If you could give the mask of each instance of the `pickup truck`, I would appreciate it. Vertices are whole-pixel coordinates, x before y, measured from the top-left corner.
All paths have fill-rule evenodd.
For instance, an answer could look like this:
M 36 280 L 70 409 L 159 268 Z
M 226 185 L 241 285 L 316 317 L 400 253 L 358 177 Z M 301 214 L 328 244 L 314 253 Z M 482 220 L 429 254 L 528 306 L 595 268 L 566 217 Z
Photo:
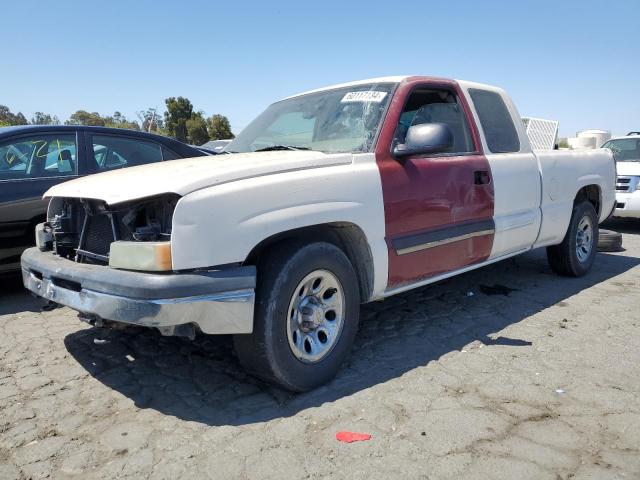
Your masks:
M 533 152 L 514 104 L 504 90 L 483 84 L 428 77 L 381 77 L 333 86 L 288 97 L 269 106 L 221 154 L 214 157 L 176 160 L 99 174 L 52 187 L 44 196 L 49 197 L 48 220 L 36 228 L 37 245 L 22 255 L 23 282 L 31 292 L 80 312 L 80 318 L 98 326 L 122 323 L 157 328 L 163 335 L 232 334 L 236 353 L 247 371 L 293 391 L 307 391 L 332 379 L 347 356 L 358 328 L 359 305 L 422 286 L 544 246 L 552 269 L 560 275 L 579 276 L 588 272 L 596 254 L 599 226 L 614 210 L 615 164 L 610 150 Z
M 614 217 L 633 218 L 640 219 L 640 132 L 631 132 L 626 136 L 612 139 L 603 144 L 603 148 L 607 148 L 612 151 L 617 164 L 616 203 L 616 207 L 613 214 Z

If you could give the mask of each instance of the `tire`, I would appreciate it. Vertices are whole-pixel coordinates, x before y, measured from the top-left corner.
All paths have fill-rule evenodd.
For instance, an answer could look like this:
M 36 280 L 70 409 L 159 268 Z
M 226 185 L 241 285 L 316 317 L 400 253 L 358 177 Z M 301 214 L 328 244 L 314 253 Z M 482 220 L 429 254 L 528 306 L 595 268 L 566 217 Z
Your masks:
M 586 201 L 574 206 L 568 230 L 561 244 L 547 247 L 547 258 L 552 270 L 559 275 L 577 277 L 584 275 L 590 270 L 596 255 L 599 235 L 597 214 L 592 204 Z M 590 232 L 588 240 L 588 252 L 586 252 L 587 246 L 583 243 L 582 248 L 578 248 L 579 230 L 583 231 L 580 237 L 582 242 L 586 241 L 584 224 L 590 224 Z
M 322 385 L 334 377 L 350 352 L 358 327 L 360 300 L 357 276 L 350 262 L 342 250 L 330 243 L 320 242 L 306 244 L 286 242 L 277 246 L 258 261 L 258 276 L 253 333 L 248 335 L 234 335 L 234 346 L 240 362 L 247 371 L 264 380 L 296 392 L 306 391 Z
M 623 250 L 622 245 L 622 235 L 621 233 L 609 230 L 602 230 L 602 228 L 599 232 L 598 247 L 598 251 L 607 252 L 618 252 Z

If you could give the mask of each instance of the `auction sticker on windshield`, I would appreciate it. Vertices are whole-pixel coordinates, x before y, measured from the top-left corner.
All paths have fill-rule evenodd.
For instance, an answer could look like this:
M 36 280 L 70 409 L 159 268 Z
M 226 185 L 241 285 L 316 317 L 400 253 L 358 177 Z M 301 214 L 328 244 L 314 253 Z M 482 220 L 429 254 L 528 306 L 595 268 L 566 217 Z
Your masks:
M 358 91 L 354 92 L 347 92 L 341 100 L 341 103 L 356 102 L 371 102 L 380 103 L 384 99 L 388 92 L 376 91 Z

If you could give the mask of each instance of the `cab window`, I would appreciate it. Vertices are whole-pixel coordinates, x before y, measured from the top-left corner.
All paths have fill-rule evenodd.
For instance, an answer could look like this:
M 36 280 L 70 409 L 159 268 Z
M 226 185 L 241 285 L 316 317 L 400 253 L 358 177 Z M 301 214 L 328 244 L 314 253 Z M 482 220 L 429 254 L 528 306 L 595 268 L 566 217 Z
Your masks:
M 442 123 L 448 126 L 453 136 L 453 146 L 444 153 L 449 155 L 475 152 L 475 148 L 465 114 L 455 94 L 448 90 L 424 88 L 419 88 L 411 93 L 401 115 L 395 134 L 394 145 L 405 143 L 406 134 L 410 127 L 417 125 L 429 123 Z
M 94 135 L 92 138 L 92 144 L 94 160 L 94 168 L 98 171 L 103 171 L 157 162 L 164 160 L 160 144 L 149 141 L 112 136 L 102 135 Z
M 77 147 L 75 134 L 49 134 L 45 135 L 24 136 L 0 143 L 0 180 L 30 179 L 77 175 Z

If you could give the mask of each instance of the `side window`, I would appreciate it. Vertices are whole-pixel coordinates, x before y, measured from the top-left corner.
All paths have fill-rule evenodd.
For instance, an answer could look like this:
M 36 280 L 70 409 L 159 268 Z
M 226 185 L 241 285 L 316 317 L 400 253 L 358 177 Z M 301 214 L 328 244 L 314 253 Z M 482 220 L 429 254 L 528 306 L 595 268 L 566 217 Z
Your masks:
M 102 171 L 133 166 L 162 161 L 163 158 L 160 144 L 148 141 L 114 136 L 100 135 L 92 135 L 92 145 L 95 163 L 95 170 Z
M 173 151 L 169 149 L 164 146 L 162 146 L 162 152 L 163 160 L 173 160 L 181 158 L 180 156 Z
M 75 134 L 48 134 L 23 137 L 6 141 L 0 144 L 0 180 L 5 180 L 69 176 L 77 174 L 77 147 Z
M 411 93 L 402 113 L 395 134 L 394 145 L 404 143 L 408 129 L 412 126 L 428 123 L 444 123 L 449 127 L 453 135 L 454 142 L 452 147 L 447 153 L 452 154 L 473 152 L 475 149 L 466 116 L 455 94 L 449 90 L 429 89 L 417 89 Z
M 479 118 L 487 143 L 489 150 L 494 153 L 520 152 L 520 143 L 518 135 L 509 112 L 501 96 L 497 93 L 485 90 L 475 89 L 470 89 L 469 92 Z

